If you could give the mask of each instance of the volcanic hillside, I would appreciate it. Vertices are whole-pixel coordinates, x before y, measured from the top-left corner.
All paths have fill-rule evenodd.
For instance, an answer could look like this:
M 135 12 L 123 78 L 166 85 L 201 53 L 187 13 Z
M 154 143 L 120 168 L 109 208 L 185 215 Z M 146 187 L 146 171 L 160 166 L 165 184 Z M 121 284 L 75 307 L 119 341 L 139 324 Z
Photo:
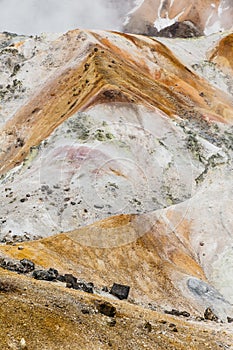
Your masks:
M 137 1 L 134 8 L 130 11 L 125 21 L 124 29 L 126 32 L 150 35 L 173 37 L 190 37 L 210 34 L 228 30 L 232 28 L 233 8 L 231 0 L 207 0 L 203 2 L 202 0 L 192 0 L 188 1 L 184 0 L 143 0 L 141 1 Z
M 95 287 L 93 295 L 68 289 L 63 282 L 47 282 L 35 281 L 30 274 L 23 275 L 0 268 L 0 292 L 2 297 L 2 347 L 18 349 L 24 338 L 29 347 L 36 349 L 76 349 L 79 341 L 81 349 L 141 349 L 145 347 L 152 349 L 184 349 L 207 349 L 232 348 L 232 327 L 225 323 L 213 325 L 211 321 L 202 322 L 205 309 L 210 308 L 219 322 L 231 321 L 233 316 L 232 270 L 233 266 L 232 209 L 232 135 L 233 113 L 232 88 L 232 57 L 225 48 L 230 46 L 232 34 L 226 33 L 189 40 L 156 38 L 112 32 L 75 30 L 62 35 L 45 35 L 34 37 L 18 36 L 7 33 L 1 34 L 0 43 L 1 66 L 0 107 L 1 143 L 0 148 L 1 194 L 0 237 L 1 266 L 16 271 L 22 259 L 30 259 L 39 270 L 57 269 L 61 275 L 72 274 L 82 281 L 92 281 Z M 128 302 L 115 299 L 108 292 L 113 283 L 131 286 Z M 110 301 L 116 309 L 115 317 L 102 316 L 98 304 Z M 185 310 L 187 319 L 168 316 L 163 313 L 172 309 Z M 10 322 L 9 317 L 16 308 L 19 316 Z

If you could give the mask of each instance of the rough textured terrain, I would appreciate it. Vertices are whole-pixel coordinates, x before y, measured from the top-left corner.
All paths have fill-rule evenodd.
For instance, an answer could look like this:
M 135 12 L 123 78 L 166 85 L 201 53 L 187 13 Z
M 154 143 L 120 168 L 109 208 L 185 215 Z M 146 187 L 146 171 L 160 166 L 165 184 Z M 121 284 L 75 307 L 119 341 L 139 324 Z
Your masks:
M 233 6 L 231 0 L 207 0 L 203 2 L 202 0 L 144 0 L 136 1 L 135 7 L 129 13 L 126 19 L 124 28 L 126 32 L 141 34 L 172 37 L 190 37 L 204 35 L 209 35 L 221 31 L 232 29 Z
M 217 325 L 210 321 L 198 321 L 193 317 L 189 319 L 175 317 L 135 305 L 131 303 L 114 300 L 98 295 L 91 296 L 82 292 L 69 290 L 55 284 L 35 281 L 31 282 L 26 278 L 9 275 L 0 270 L 0 279 L 12 287 L 9 292 L 0 291 L 1 311 L 0 315 L 1 327 L 1 349 L 25 349 L 19 344 L 25 344 L 28 349 L 42 350 L 47 349 L 55 350 L 72 349 L 118 349 L 162 349 L 187 349 L 187 343 L 189 349 L 232 349 L 233 338 L 231 329 L 232 325 L 227 326 L 222 324 Z M 102 301 L 109 302 L 116 307 L 116 316 L 113 318 L 102 314 L 97 311 L 97 304 Z
M 64 283 L 36 281 L 29 275 L 17 274 L 0 268 L 1 336 L 0 342 L 2 349 L 54 349 L 188 349 L 232 349 L 233 339 L 231 321 L 233 316 L 232 193 L 232 126 L 233 122 L 231 32 L 217 34 L 207 38 L 177 39 L 154 38 L 112 32 L 75 30 L 62 35 L 44 35 L 35 37 L 17 36 L 4 32 L 0 38 L 0 125 L 1 129 L 0 160 L 1 179 L 0 184 L 1 207 L 0 220 L 0 257 L 13 262 L 26 258 L 35 263 L 38 269 L 56 268 L 62 274 L 72 274 L 81 280 L 93 282 L 98 291 L 94 295 L 66 288 Z M 109 289 L 114 282 L 130 286 L 129 301 L 120 301 L 101 291 L 105 285 Z M 116 307 L 116 316 L 109 317 L 100 313 L 97 305 L 102 301 L 109 302 Z M 165 312 L 173 309 L 189 312 L 189 318 L 170 316 Z M 204 313 L 209 307 L 219 322 L 203 320 Z

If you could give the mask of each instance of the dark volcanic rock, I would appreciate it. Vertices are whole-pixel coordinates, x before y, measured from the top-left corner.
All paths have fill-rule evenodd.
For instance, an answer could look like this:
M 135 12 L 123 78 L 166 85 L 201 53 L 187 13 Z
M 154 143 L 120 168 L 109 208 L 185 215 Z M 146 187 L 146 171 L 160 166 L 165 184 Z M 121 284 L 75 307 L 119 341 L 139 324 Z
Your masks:
M 169 329 L 174 332 L 178 332 L 177 326 L 175 324 L 171 323 L 169 325 Z
M 28 259 L 23 259 L 19 261 L 21 262 L 20 263 L 24 266 L 25 272 L 30 272 L 34 270 L 35 268 L 35 264 L 31 261 Z
M 48 269 L 50 270 L 35 270 L 32 275 L 35 279 L 41 280 L 52 281 L 56 280 L 59 274 L 58 275 L 58 271 L 52 268 Z
M 110 317 L 114 317 L 116 314 L 116 309 L 111 303 L 103 301 L 104 302 L 98 302 L 97 305 L 97 309 L 100 313 Z
M 80 283 L 76 283 L 73 287 L 74 289 L 83 291 L 89 293 L 93 293 L 94 291 L 94 284 L 92 283 L 78 282 Z
M 14 271 L 20 273 L 24 273 L 25 270 L 23 265 L 20 262 L 8 261 L 6 265 L 6 269 L 12 271 Z
M 94 285 L 93 283 L 81 282 L 77 282 L 77 278 L 75 277 L 71 274 L 65 274 L 64 277 L 64 282 L 66 282 L 66 287 L 68 288 L 72 288 L 77 290 L 81 290 L 88 293 L 93 293 L 94 291 Z
M 217 322 L 218 320 L 218 318 L 210 307 L 209 307 L 205 310 L 204 314 L 204 318 L 207 320 L 213 321 Z
M 148 332 L 151 332 L 152 330 L 152 326 L 150 322 L 146 322 L 144 326 L 144 329 L 147 329 Z
M 33 262 L 27 259 L 23 259 L 19 261 L 15 260 L 7 259 L 1 259 L 0 264 L 1 267 L 8 270 L 23 274 L 26 273 L 33 271 L 35 268 L 35 266 Z
M 118 284 L 114 283 L 111 289 L 110 293 L 120 299 L 120 300 L 127 299 L 129 294 L 130 288 L 129 286 Z
M 60 273 L 57 277 L 57 281 L 63 282 L 67 282 L 65 280 L 65 276 L 64 275 L 60 275 Z
M 63 280 L 67 283 L 67 287 L 69 288 L 73 288 L 74 286 L 77 282 L 77 278 L 75 277 L 71 274 L 65 274 L 64 277 L 65 280 Z
M 136 30 L 135 31 L 131 29 L 130 31 L 136 34 L 141 34 L 149 36 L 165 37 L 172 38 L 185 38 L 198 37 L 204 34 L 203 33 L 203 32 L 195 26 L 192 22 L 188 21 L 183 21 L 185 22 L 176 22 L 170 26 L 164 28 L 159 31 L 157 29 L 154 25 L 145 22 L 143 26 L 144 29 L 140 31 Z M 127 32 L 127 25 L 124 29 L 125 32 Z
M 203 34 L 192 22 L 186 21 L 184 22 L 177 22 L 170 26 L 165 28 L 158 32 L 156 36 L 162 37 L 175 38 L 186 38 L 197 37 L 203 35 Z
M 186 311 L 181 311 L 173 309 L 169 311 L 167 310 L 163 311 L 167 314 L 171 314 L 172 315 L 179 316 L 190 317 L 190 313 L 189 313 Z

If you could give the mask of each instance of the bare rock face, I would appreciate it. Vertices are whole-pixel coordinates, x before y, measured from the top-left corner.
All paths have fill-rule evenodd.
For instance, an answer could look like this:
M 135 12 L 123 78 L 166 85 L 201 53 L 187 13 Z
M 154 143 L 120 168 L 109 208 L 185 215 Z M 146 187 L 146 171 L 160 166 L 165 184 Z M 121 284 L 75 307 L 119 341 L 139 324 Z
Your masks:
M 155 34 L 155 36 L 173 38 L 188 38 L 200 36 L 203 34 L 193 23 L 188 21 L 183 21 L 185 22 L 177 22 L 169 26 L 162 29 Z
M 232 33 L 223 38 L 217 43 L 215 48 L 210 51 L 209 56 L 209 60 L 214 63 L 218 65 L 225 73 L 230 75 L 231 76 L 232 76 L 233 70 L 233 35 Z
M 126 19 L 124 29 L 127 32 L 140 34 L 170 37 L 190 37 L 194 36 L 207 35 L 218 32 L 220 30 L 224 31 L 232 28 L 233 6 L 230 0 L 215 1 L 209 0 L 204 2 L 200 0 L 183 1 L 177 0 L 170 0 L 166 1 L 162 0 L 145 0 L 138 3 L 136 7 L 130 11 Z
M 145 29 L 142 29 L 142 31 L 137 31 L 137 34 L 141 34 L 151 36 L 161 37 L 176 38 L 188 38 L 195 37 L 203 35 L 203 33 L 196 27 L 195 27 L 193 23 L 189 21 L 186 21 L 182 22 L 176 22 L 163 28 L 163 29 L 158 30 L 155 26 L 148 23 L 145 25 Z

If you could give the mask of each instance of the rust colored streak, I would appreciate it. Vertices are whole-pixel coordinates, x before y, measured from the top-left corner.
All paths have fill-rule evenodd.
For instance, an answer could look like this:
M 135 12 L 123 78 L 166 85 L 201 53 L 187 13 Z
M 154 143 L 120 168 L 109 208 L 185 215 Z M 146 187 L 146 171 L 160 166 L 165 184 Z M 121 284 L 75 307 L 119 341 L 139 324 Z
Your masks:
M 233 33 L 220 40 L 220 41 L 216 47 L 211 53 L 209 58 L 210 60 L 215 62 L 219 65 L 220 65 L 223 70 L 227 70 L 228 68 L 232 73 L 233 71 Z
M 52 133 L 55 128 L 68 118 L 79 110 L 83 110 L 98 103 L 120 102 L 135 103 L 159 109 L 172 118 L 176 116 L 182 117 L 203 118 L 203 114 L 208 116 L 209 120 L 217 120 L 223 122 L 232 120 L 232 106 L 219 91 L 213 89 L 203 80 L 190 71 L 179 62 L 165 46 L 152 39 L 145 40 L 139 36 L 123 35 L 139 49 L 139 60 L 134 58 L 134 54 L 120 48 L 105 38 L 101 38 L 99 34 L 92 33 L 93 37 L 99 40 L 99 44 L 90 44 L 86 54 L 86 58 L 71 68 L 63 69 L 59 75 L 47 82 L 41 90 L 7 122 L 2 132 L 5 137 L 2 154 L 0 160 L 0 174 L 4 173 L 20 163 L 27 155 L 31 146 L 37 145 Z M 147 56 L 149 49 L 161 70 L 155 80 L 155 74 L 151 73 L 145 62 L 151 59 L 151 54 Z M 142 55 L 140 50 L 144 50 Z M 115 34 L 119 36 L 124 34 Z
M 112 172 L 117 176 L 127 178 L 127 176 L 126 176 L 122 173 L 116 169 L 110 168 L 111 172 Z

